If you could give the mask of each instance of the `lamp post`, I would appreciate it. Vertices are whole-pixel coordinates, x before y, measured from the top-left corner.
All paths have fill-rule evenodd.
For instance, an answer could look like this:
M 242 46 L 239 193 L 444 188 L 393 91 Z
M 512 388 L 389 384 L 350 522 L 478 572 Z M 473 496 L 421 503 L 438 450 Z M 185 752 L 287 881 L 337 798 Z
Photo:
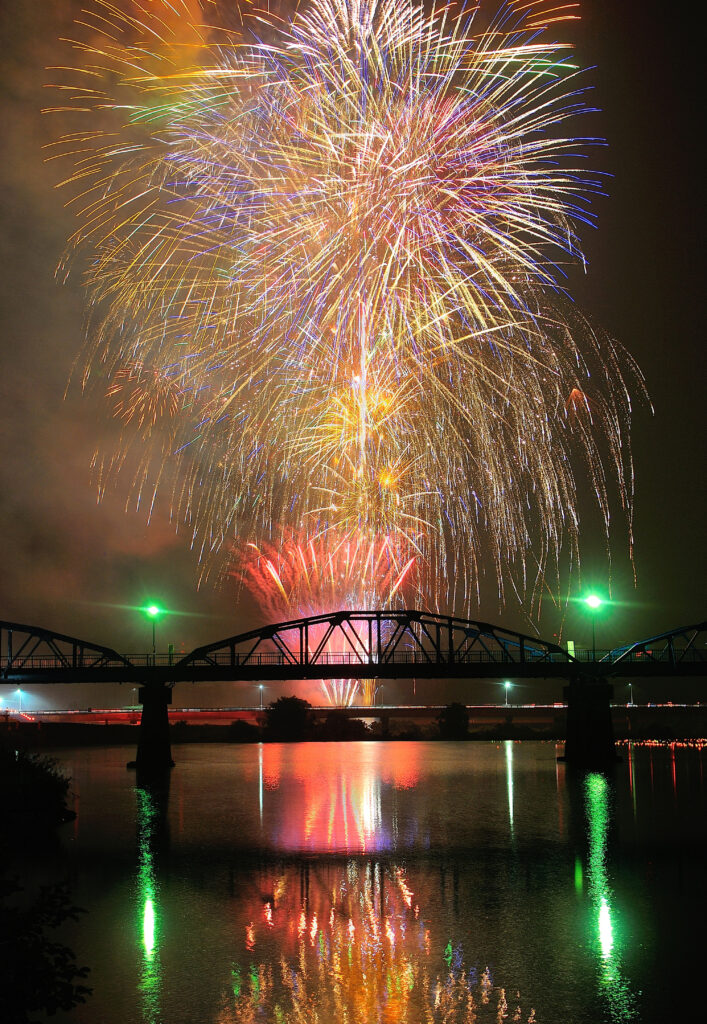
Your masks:
M 260 709 L 262 712 L 263 708 L 263 683 L 259 684 L 260 704 Z
M 633 706 L 633 704 L 632 681 L 629 681 L 629 702 L 630 706 Z
M 505 681 L 504 683 L 505 695 L 505 706 L 508 706 L 508 696 L 509 690 L 511 686 L 511 682 L 509 681 Z
M 21 716 L 22 712 L 22 691 L 20 687 L 18 687 L 17 690 L 18 697 L 19 703 L 19 713 Z
M 152 660 L 153 666 L 156 662 L 156 621 L 161 612 L 162 611 L 158 605 L 152 603 L 145 608 L 145 612 L 151 620 L 152 624 Z
M 591 609 L 592 629 L 592 660 L 596 661 L 596 636 L 595 632 L 596 614 L 597 609 L 603 604 L 602 600 L 595 594 L 590 594 L 585 599 L 585 604 Z

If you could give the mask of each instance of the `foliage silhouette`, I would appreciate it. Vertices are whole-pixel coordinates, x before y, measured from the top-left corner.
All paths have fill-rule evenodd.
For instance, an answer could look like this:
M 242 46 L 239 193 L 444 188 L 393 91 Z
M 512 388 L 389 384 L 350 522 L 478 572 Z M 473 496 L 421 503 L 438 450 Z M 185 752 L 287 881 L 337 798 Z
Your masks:
M 371 733 L 365 723 L 359 719 L 353 719 L 340 710 L 332 710 L 327 715 L 325 721 L 319 728 L 317 732 L 318 738 L 327 741 L 360 740 L 371 738 Z
M 441 738 L 452 740 L 466 739 L 468 735 L 469 713 L 465 705 L 457 702 L 454 702 L 445 707 L 437 719 Z
M 0 745 L 0 799 L 7 828 L 3 830 L 2 846 L 14 842 L 14 837 L 28 831 L 50 830 L 59 824 L 73 817 L 73 812 L 68 810 L 66 804 L 69 788 L 69 781 L 59 770 L 55 761 L 42 756 L 14 749 L 5 742 Z
M 265 712 L 265 732 L 268 739 L 280 741 L 294 741 L 308 738 L 312 730 L 312 722 L 310 713 L 311 705 L 308 701 L 293 696 L 288 697 L 281 697 L 276 701 L 269 704 Z
M 79 981 L 87 976 L 89 968 L 76 965 L 74 951 L 45 934 L 69 920 L 76 920 L 83 911 L 72 905 L 66 884 L 42 887 L 35 899 L 27 900 L 25 890 L 13 879 L 0 881 L 0 1018 L 7 1024 L 39 1024 L 34 1014 L 54 1014 L 59 1011 L 67 1011 L 84 1002 L 92 990 Z
M 73 951 L 47 934 L 69 920 L 76 920 L 83 911 L 71 903 L 67 884 L 56 884 L 42 887 L 31 895 L 11 873 L 11 864 L 21 858 L 25 849 L 47 851 L 53 828 L 75 816 L 66 806 L 70 783 L 51 759 L 17 750 L 4 741 L 0 746 L 0 797 L 2 801 L 4 820 L 0 843 L 0 1020 L 5 1024 L 40 1024 L 36 1014 L 45 1015 L 68 1010 L 85 1001 L 91 990 L 80 981 L 88 975 L 88 968 L 76 965 Z

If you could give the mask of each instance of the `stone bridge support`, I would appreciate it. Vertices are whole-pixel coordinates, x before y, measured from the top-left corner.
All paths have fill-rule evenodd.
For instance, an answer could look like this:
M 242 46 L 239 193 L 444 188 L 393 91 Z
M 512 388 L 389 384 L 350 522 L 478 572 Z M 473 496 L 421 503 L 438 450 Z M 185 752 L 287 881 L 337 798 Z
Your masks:
M 390 713 L 383 712 L 377 716 L 379 720 L 381 728 L 381 735 L 385 738 L 390 738 Z
M 590 770 L 600 770 L 608 767 L 618 760 L 615 750 L 611 708 L 611 699 L 613 695 L 613 685 L 601 679 L 585 676 L 573 678 L 563 692 L 567 707 L 565 751 L 562 760 L 578 768 Z
M 172 701 L 172 689 L 162 684 L 151 684 L 140 687 L 138 695 L 142 708 L 139 730 L 136 762 L 130 762 L 129 767 L 135 767 L 138 774 L 138 783 L 149 782 L 164 776 L 174 764 L 171 753 L 168 713 L 168 707 Z

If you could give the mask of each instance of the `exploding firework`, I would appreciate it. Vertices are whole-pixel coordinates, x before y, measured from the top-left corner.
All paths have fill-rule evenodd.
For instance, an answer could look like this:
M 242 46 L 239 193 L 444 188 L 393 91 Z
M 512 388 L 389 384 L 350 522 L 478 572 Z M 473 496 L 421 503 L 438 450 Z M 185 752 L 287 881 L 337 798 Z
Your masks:
M 255 598 L 262 613 L 272 622 L 285 621 L 294 617 L 327 614 L 341 608 L 370 609 L 400 604 L 417 592 L 419 584 L 414 554 L 405 559 L 405 552 L 388 538 L 365 541 L 328 536 L 301 540 L 291 536 L 278 545 L 272 543 L 248 544 L 236 555 L 234 573 Z M 366 706 L 374 705 L 376 689 L 374 680 L 333 679 L 321 681 L 322 691 L 329 704 L 348 706 L 358 702 Z M 310 628 L 312 651 L 318 649 L 326 626 Z
M 150 386 L 117 413 L 145 448 L 140 488 L 152 474 L 156 456 L 142 437 L 151 424 L 163 480 L 165 435 L 174 466 L 171 500 L 174 519 L 191 530 L 196 549 L 207 566 L 237 538 L 254 541 L 289 527 L 364 544 L 382 537 L 401 538 L 423 564 L 437 604 L 472 592 L 484 567 L 523 592 L 537 592 L 548 571 L 578 557 L 577 476 L 588 474 L 607 532 L 611 478 L 630 517 L 632 470 L 627 434 L 631 408 L 624 376 L 636 373 L 631 360 L 568 305 L 558 284 L 565 264 L 582 260 L 577 228 L 592 219 L 589 205 L 600 179 L 580 166 L 579 151 L 593 140 L 572 138 L 565 124 L 587 110 L 582 77 L 552 32 L 577 6 L 507 2 L 489 19 L 485 8 L 445 5 L 429 13 L 411 0 L 313 0 L 285 23 L 262 14 L 252 35 L 201 28 L 187 3 L 156 0 L 146 13 L 94 0 L 83 20 L 90 37 L 75 45 L 84 54 L 74 111 L 89 123 L 62 138 L 56 154 L 73 155 L 75 169 L 68 179 L 80 221 L 70 247 L 90 253 L 85 283 L 94 306 L 83 379 L 97 379 L 114 404 L 117 384 L 137 365 Z M 97 464 L 108 470 L 122 460 L 98 453 Z M 175 397 L 180 410 L 165 421 L 162 411 Z

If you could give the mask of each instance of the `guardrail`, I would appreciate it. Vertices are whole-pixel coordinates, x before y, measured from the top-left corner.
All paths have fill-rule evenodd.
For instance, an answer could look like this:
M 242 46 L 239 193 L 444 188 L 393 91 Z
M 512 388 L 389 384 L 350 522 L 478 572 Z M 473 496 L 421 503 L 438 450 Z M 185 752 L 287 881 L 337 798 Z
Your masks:
M 520 659 L 509 657 L 505 651 L 477 650 L 458 652 L 450 659 L 432 650 L 395 651 L 385 658 L 366 658 L 354 652 L 321 652 L 314 661 L 304 662 L 310 666 L 323 665 L 328 666 L 369 665 L 458 665 L 484 663 L 507 666 L 520 663 Z M 301 664 L 294 654 L 289 657 L 281 652 L 233 653 L 225 651 L 212 653 L 192 664 L 222 666 L 296 666 Z M 524 653 L 524 663 L 536 664 L 549 663 L 612 664 L 619 659 L 621 652 L 581 650 L 575 650 L 573 658 L 561 652 L 534 651 L 526 649 Z M 685 651 L 637 651 L 623 657 L 624 663 L 652 662 L 669 665 L 676 662 L 705 663 L 707 670 L 707 654 L 696 648 Z M 31 655 L 10 660 L 6 657 L 0 658 L 0 672 L 19 667 L 29 670 L 49 670 L 66 668 L 65 661 L 46 655 Z M 124 655 L 132 667 L 169 667 L 178 665 L 181 656 L 167 653 Z

